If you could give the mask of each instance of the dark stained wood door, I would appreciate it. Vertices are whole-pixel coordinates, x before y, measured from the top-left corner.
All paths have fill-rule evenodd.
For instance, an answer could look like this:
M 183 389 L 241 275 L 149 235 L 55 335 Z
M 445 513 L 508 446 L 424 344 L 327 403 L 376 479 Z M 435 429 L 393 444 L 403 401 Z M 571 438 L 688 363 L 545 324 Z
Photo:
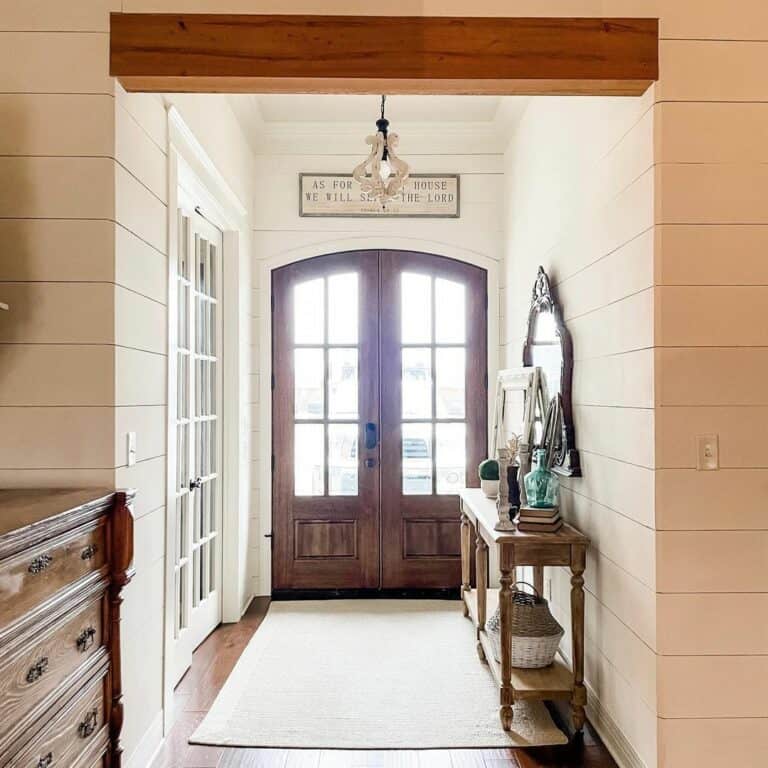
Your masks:
M 477 485 L 476 467 L 486 454 L 487 408 L 486 273 L 483 269 L 438 256 L 402 251 L 365 251 L 327 255 L 284 267 L 273 272 L 273 590 L 281 592 L 288 590 L 453 588 L 461 582 L 457 492 L 463 487 Z
M 273 272 L 273 590 L 376 588 L 380 587 L 378 340 L 378 251 L 365 251 L 329 255 L 289 265 Z
M 481 268 L 434 255 L 384 250 L 380 257 L 381 287 L 381 404 L 382 453 L 381 463 L 382 587 L 386 589 L 452 587 L 460 582 L 459 506 L 456 495 L 461 488 L 478 485 L 477 466 L 487 454 L 487 272 Z

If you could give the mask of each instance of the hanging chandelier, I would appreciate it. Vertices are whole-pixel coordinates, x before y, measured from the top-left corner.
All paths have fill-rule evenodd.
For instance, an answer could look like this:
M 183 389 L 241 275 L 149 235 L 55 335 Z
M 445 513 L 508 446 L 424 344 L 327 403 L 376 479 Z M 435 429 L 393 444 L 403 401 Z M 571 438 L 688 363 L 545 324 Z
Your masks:
M 388 132 L 389 122 L 385 117 L 385 106 L 386 96 L 381 96 L 381 117 L 376 122 L 377 133 L 366 138 L 366 143 L 372 146 L 368 157 L 353 170 L 352 176 L 360 185 L 362 190 L 368 197 L 381 203 L 383 206 L 400 192 L 410 173 L 409 165 L 399 158 L 396 153 L 399 140 L 398 134 Z

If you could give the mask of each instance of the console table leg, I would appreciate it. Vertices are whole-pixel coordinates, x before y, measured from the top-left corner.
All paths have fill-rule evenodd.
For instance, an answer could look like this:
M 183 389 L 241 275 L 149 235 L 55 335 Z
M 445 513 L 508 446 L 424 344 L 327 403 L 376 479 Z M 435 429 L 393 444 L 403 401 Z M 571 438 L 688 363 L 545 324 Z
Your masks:
M 486 661 L 486 656 L 480 640 L 480 633 L 484 631 L 487 615 L 487 590 L 488 546 L 478 532 L 476 532 L 476 571 L 477 593 L 477 652 L 481 661 Z
M 574 728 L 578 732 L 582 730 L 585 720 L 586 690 L 583 682 L 584 670 L 584 593 L 583 589 L 584 581 L 583 575 L 585 568 L 585 547 L 578 545 L 571 545 L 571 598 L 572 632 L 574 686 L 571 702 Z
M 461 591 L 463 614 L 467 618 L 469 615 L 469 611 L 463 595 L 471 589 L 470 578 L 470 566 L 471 530 L 468 516 L 462 510 L 461 517 L 461 535 L 460 539 L 461 553 L 461 572 L 462 578 Z
M 508 731 L 512 729 L 514 694 L 511 683 L 511 653 L 512 585 L 514 581 L 515 566 L 514 559 L 514 547 L 507 545 L 500 545 L 500 591 L 499 595 L 500 621 L 501 676 L 500 709 L 499 713 L 503 730 Z

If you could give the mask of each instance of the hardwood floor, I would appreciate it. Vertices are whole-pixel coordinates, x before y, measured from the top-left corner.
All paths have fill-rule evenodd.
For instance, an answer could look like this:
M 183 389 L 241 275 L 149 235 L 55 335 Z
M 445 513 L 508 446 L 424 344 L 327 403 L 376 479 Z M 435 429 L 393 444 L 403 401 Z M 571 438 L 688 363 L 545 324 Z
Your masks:
M 239 749 L 188 745 L 188 738 L 206 714 L 246 645 L 263 620 L 269 602 L 267 598 L 256 598 L 239 624 L 222 625 L 210 635 L 194 654 L 191 667 L 175 691 L 175 724 L 151 768 L 617 768 L 615 764 L 593 729 L 587 724 L 584 737 L 570 746 L 531 749 L 358 751 L 337 750 Z

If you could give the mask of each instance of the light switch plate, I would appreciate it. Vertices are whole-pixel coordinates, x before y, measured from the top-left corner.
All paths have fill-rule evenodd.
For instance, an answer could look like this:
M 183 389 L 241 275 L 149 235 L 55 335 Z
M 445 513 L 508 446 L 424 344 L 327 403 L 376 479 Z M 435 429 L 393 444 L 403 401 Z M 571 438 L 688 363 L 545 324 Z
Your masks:
M 702 435 L 697 437 L 697 469 L 703 471 L 717 470 L 719 467 L 719 441 L 717 433 L 716 434 Z
M 136 432 L 127 432 L 127 465 L 132 466 L 136 464 Z

